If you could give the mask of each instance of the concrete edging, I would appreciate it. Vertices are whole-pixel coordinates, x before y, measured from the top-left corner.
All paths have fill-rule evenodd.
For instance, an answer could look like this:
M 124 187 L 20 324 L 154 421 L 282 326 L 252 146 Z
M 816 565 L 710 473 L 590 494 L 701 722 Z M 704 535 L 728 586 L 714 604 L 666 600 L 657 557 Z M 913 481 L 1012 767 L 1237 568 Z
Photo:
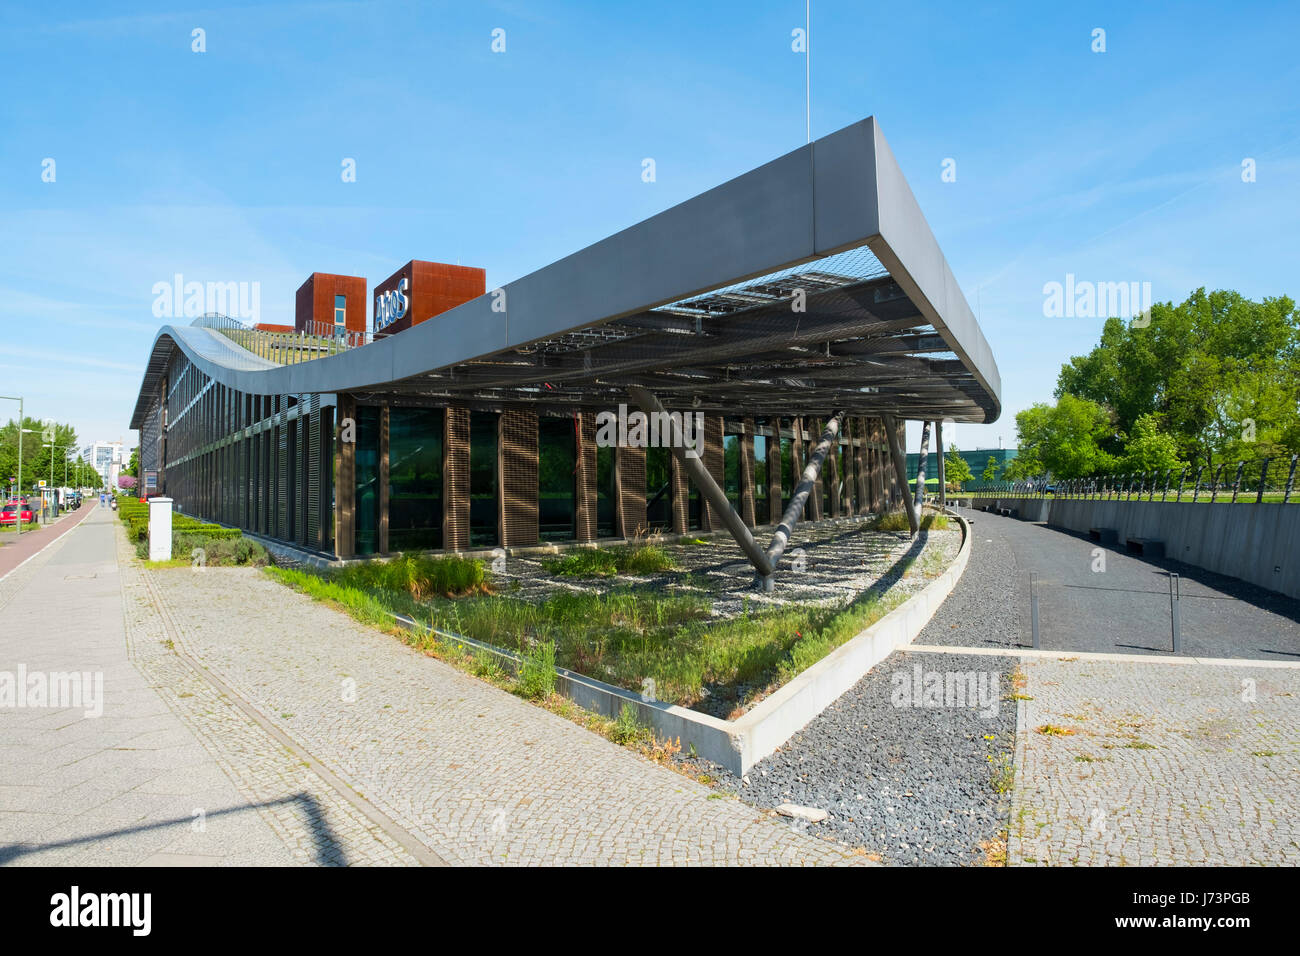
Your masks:
M 894 651 L 914 640 L 958 582 L 969 559 L 972 541 L 970 524 L 958 514 L 947 512 L 959 524 L 963 538 L 957 557 L 938 578 L 879 620 L 799 674 L 735 721 L 728 721 L 673 704 L 646 699 L 635 693 L 559 667 L 556 690 L 586 709 L 614 719 L 626 703 L 634 706 L 640 722 L 654 730 L 657 739 L 679 739 L 683 748 L 694 748 L 695 753 L 740 777 L 793 736 Z M 520 658 L 513 653 L 476 640 L 430 628 L 411 619 L 393 615 L 400 627 L 432 634 L 504 658 L 516 666 Z

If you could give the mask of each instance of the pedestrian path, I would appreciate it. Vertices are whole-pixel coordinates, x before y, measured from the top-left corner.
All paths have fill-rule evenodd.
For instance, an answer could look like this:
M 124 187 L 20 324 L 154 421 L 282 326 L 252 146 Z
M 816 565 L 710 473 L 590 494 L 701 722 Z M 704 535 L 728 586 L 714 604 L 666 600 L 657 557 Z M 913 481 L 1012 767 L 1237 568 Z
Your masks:
M 0 706 L 0 864 L 45 864 L 288 863 L 293 859 L 194 736 L 168 709 L 127 657 L 114 514 L 106 509 L 79 516 L 76 525 L 3 581 L 0 633 L 0 683 L 23 674 L 26 684 Z M 41 702 L 31 687 L 50 684 L 59 673 L 78 675 L 83 694 L 77 706 L 53 706 L 52 694 Z M 102 703 L 93 703 L 95 684 L 102 686 Z M 86 714 L 102 707 L 100 717 Z

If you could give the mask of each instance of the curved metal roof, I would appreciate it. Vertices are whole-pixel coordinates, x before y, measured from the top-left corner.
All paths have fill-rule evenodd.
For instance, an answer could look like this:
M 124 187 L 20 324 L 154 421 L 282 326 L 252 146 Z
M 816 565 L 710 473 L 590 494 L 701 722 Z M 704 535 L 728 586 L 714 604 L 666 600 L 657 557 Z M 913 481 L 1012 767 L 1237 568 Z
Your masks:
M 642 384 L 671 405 L 687 400 L 697 408 L 756 414 L 825 414 L 838 407 L 859 414 L 894 414 L 903 418 L 990 422 L 1000 415 L 1000 379 L 992 353 L 873 117 L 831 134 L 483 296 L 397 334 L 333 356 L 282 366 L 256 357 L 211 328 L 167 325 L 158 332 L 130 427 L 142 423 L 173 349 L 181 349 L 205 374 L 230 387 L 253 394 L 333 392 L 488 401 L 560 401 L 604 407 L 625 400 L 627 387 Z

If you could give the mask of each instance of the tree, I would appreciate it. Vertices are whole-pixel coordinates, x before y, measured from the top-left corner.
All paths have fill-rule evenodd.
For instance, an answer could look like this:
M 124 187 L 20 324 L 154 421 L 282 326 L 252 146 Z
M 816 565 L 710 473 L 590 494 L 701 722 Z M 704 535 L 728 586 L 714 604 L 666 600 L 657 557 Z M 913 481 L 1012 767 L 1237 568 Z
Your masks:
M 968 464 L 961 456 L 957 448 L 953 446 L 948 449 L 944 457 L 946 483 L 960 487 L 964 482 L 972 480 L 973 476 Z
M 1064 393 L 1054 406 L 1040 402 L 1016 415 L 1019 443 L 1018 455 L 1007 467 L 1004 476 L 1009 479 L 1028 478 L 1048 474 L 1059 479 L 1083 477 L 1111 469 L 1115 458 L 1101 447 L 1114 436 L 1108 412 L 1097 403 Z
M 1171 435 L 1160 430 L 1158 418 L 1152 414 L 1144 414 L 1137 419 L 1133 432 L 1128 438 L 1123 459 L 1119 463 L 1120 470 L 1128 473 L 1159 472 L 1180 469 L 1185 463 L 1179 459 L 1176 439 Z
M 133 449 L 128 463 L 122 473 L 134 477 L 139 478 L 139 448 Z
M 1149 324 L 1139 328 L 1115 317 L 1106 322 L 1098 345 L 1089 354 L 1072 358 L 1060 371 L 1056 396 L 1069 394 L 1098 403 L 1115 415 L 1113 435 L 1101 443 L 1105 451 L 1122 455 L 1121 436 L 1134 434 L 1141 415 L 1157 415 L 1163 429 L 1174 439 L 1180 457 L 1213 468 L 1217 459 L 1300 452 L 1300 311 L 1290 297 L 1267 297 L 1256 303 L 1235 292 L 1198 290 L 1179 305 L 1159 303 L 1152 306 Z
M 996 481 L 1001 466 L 998 460 L 995 456 L 990 455 L 987 461 L 984 469 L 981 475 L 981 479 L 986 482 Z
M 130 475 L 123 474 L 118 476 L 118 484 L 119 488 L 129 491 L 136 487 L 137 481 L 135 477 Z

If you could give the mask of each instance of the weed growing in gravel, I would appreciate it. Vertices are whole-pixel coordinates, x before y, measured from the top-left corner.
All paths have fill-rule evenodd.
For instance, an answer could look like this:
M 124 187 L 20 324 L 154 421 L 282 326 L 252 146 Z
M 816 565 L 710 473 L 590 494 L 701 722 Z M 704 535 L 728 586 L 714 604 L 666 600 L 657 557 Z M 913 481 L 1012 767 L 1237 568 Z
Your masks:
M 1062 727 L 1048 723 L 1035 728 L 1035 732 L 1047 736 L 1068 736 L 1076 734 L 1075 728 Z

